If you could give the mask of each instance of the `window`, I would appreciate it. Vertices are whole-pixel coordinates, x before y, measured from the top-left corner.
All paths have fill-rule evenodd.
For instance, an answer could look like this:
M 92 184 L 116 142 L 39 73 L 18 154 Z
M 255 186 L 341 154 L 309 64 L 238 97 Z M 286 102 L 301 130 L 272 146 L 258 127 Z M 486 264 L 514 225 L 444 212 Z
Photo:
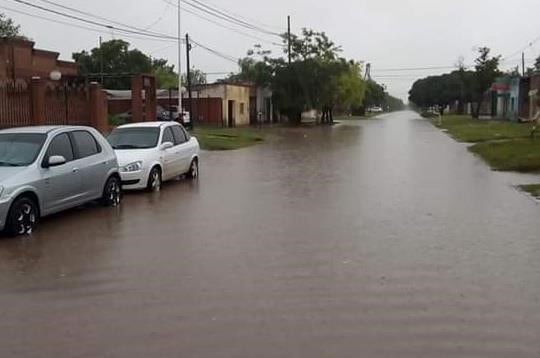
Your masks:
M 245 105 L 246 104 L 242 103 L 240 105 L 240 114 L 243 115 L 245 110 Z
M 39 154 L 47 137 L 45 134 L 21 134 L 16 133 L 12 134 L 0 134 L 0 167 L 12 167 L 27 166 L 34 162 Z
M 98 154 L 100 150 L 95 138 L 89 132 L 83 131 L 75 131 L 71 133 L 73 138 L 75 147 L 77 152 L 77 158 L 79 159 L 84 158 Z
M 112 147 L 116 150 L 143 149 L 147 149 L 156 147 L 159 139 L 160 129 L 156 127 L 139 127 L 135 128 L 117 128 L 109 135 L 108 140 Z
M 61 156 L 65 158 L 67 162 L 74 160 L 74 154 L 72 144 L 70 139 L 67 133 L 63 133 L 55 137 L 51 142 L 49 146 L 45 160 L 47 160 L 52 156 Z
M 173 133 L 170 127 L 166 127 L 164 131 L 162 141 L 161 143 L 163 144 L 164 143 L 169 142 L 174 144 L 175 142 L 174 138 Z
M 175 125 L 170 127 L 172 130 L 174 137 L 175 141 L 175 145 L 179 145 L 185 143 L 187 140 L 185 134 L 182 130 L 182 129 L 179 125 Z
M 191 137 L 189 133 L 183 126 L 180 126 L 182 131 L 185 135 L 186 137 L 186 141 L 189 141 Z

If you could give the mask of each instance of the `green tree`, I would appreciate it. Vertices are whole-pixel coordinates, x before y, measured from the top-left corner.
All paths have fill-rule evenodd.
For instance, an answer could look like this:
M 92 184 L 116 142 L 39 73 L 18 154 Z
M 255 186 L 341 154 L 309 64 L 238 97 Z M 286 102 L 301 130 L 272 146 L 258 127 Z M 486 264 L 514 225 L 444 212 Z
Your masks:
M 8 17 L 4 14 L 0 12 L 0 37 L 5 38 L 27 39 L 21 32 L 20 25 L 15 24 L 12 19 Z
M 534 66 L 534 70 L 536 71 L 540 71 L 540 56 L 537 58 L 536 58 Z
M 98 78 L 102 68 L 105 75 L 105 80 L 103 86 L 110 89 L 127 89 L 131 88 L 131 77 L 135 74 L 147 74 L 152 72 L 153 68 L 153 63 L 150 57 L 136 49 L 130 49 L 130 43 L 117 39 L 109 41 L 103 43 L 101 47 L 94 48 L 89 52 L 84 50 L 77 53 L 73 53 L 72 57 L 80 67 L 81 73 Z
M 473 108 L 473 118 L 479 118 L 481 108 L 484 98 L 484 94 L 491 86 L 497 77 L 501 75 L 499 68 L 501 57 L 499 56 L 490 57 L 490 49 L 486 47 L 479 48 L 479 55 L 475 62 L 474 82 L 471 89 L 473 100 L 476 104 Z
M 130 49 L 130 43 L 117 39 L 102 43 L 102 47 L 96 47 L 89 51 L 84 51 L 73 53 L 72 58 L 78 63 L 82 74 L 88 75 L 94 79 L 99 79 L 102 67 L 105 79 L 103 86 L 110 89 L 130 89 L 132 76 L 138 74 L 154 74 L 156 78 L 156 84 L 158 88 L 165 88 L 178 87 L 178 75 L 175 71 L 175 66 L 168 64 L 167 60 L 163 59 L 153 59 L 137 49 Z M 205 76 L 196 76 L 195 80 L 200 80 Z

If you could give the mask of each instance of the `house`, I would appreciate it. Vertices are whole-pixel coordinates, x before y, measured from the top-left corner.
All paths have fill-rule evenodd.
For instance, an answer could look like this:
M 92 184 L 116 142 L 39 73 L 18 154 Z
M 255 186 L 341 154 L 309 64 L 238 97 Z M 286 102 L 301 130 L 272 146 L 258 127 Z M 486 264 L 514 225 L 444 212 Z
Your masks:
M 61 73 L 63 77 L 75 77 L 79 75 L 79 69 L 77 64 L 73 62 L 58 60 L 59 54 L 58 52 L 43 50 L 34 48 L 35 43 L 27 40 L 19 39 L 0 38 L 0 80 L 30 79 L 33 77 L 40 77 L 44 79 L 49 79 L 52 72 L 57 71 Z
M 241 126 L 250 124 L 250 96 L 251 86 L 243 84 L 230 83 L 224 82 L 193 86 L 192 92 L 192 96 L 195 103 L 202 98 L 217 98 L 221 99 L 222 125 L 229 127 Z M 191 105 L 188 100 L 185 108 L 189 109 Z
M 261 120 L 266 123 L 270 123 L 274 122 L 274 120 L 273 93 L 270 88 L 260 87 L 255 85 L 251 85 L 250 90 L 250 124 L 257 124 L 259 119 L 259 112 L 262 116 Z
M 514 121 L 518 121 L 520 116 L 521 100 L 520 92 L 523 90 L 522 85 L 522 78 L 518 75 L 509 75 L 497 78 L 491 89 L 494 93 L 495 104 L 493 104 L 495 111 L 494 117 L 497 119 L 502 119 Z

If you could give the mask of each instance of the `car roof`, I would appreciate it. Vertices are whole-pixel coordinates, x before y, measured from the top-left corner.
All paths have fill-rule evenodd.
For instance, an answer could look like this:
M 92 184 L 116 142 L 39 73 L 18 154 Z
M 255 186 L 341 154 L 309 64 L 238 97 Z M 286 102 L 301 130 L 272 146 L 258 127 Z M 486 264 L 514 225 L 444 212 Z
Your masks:
M 179 124 L 177 122 L 167 121 L 154 121 L 152 122 L 141 122 L 128 124 L 117 127 L 118 128 L 136 128 L 147 127 L 156 128 L 168 125 L 177 124 Z
M 31 134 L 29 133 L 36 134 L 48 134 L 55 131 L 64 130 L 89 129 L 89 127 L 81 126 L 54 125 L 50 125 L 48 126 L 33 126 L 19 127 L 0 130 L 0 134 L 7 134 L 22 133 Z

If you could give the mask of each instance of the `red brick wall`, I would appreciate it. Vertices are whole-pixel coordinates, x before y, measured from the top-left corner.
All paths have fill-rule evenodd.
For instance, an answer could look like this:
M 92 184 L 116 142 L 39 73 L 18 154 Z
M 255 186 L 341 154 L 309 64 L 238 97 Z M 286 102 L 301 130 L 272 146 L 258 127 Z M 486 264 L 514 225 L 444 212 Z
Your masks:
M 0 79 L 30 79 L 31 77 L 38 76 L 47 80 L 50 74 L 53 70 L 57 70 L 61 72 L 63 76 L 77 76 L 79 72 L 76 64 L 72 62 L 60 61 L 58 59 L 59 54 L 55 52 L 36 49 L 34 49 L 34 43 L 30 41 L 0 39 Z

